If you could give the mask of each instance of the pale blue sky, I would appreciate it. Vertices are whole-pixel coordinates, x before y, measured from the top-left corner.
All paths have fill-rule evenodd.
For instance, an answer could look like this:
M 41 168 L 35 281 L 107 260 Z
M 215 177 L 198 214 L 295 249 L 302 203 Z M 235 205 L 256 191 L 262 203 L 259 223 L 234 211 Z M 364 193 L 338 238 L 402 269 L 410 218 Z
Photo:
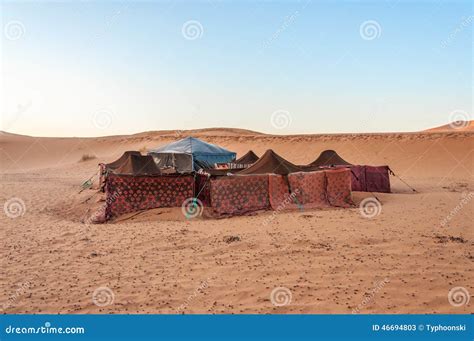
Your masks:
M 135 133 L 148 130 L 235 127 L 279 134 L 308 133 L 415 131 L 448 123 L 452 117 L 472 118 L 472 41 L 473 13 L 470 1 L 285 1 L 213 1 L 195 2 L 173 1 L 123 2 L 2 2 L 1 15 L 2 36 L 1 43 L 2 89 L 1 93 L 2 131 L 41 136 L 92 136 Z M 194 20 L 188 32 L 182 28 L 190 20 Z

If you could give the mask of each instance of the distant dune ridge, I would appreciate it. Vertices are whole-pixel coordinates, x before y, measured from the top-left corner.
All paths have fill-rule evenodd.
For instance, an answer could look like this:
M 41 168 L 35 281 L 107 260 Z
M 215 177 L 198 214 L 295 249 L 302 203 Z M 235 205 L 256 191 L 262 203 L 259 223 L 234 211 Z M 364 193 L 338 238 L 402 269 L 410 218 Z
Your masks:
M 116 137 L 152 137 L 156 136 L 178 138 L 182 136 L 193 136 L 197 137 L 204 136 L 250 136 L 255 135 L 278 136 L 298 136 L 305 135 L 309 136 L 314 135 L 341 135 L 364 134 L 380 134 L 378 133 L 340 133 L 326 134 L 322 133 L 316 134 L 303 134 L 281 135 L 273 135 L 246 129 L 218 127 L 213 128 L 192 129 L 186 130 L 163 130 L 147 131 L 134 134 L 123 135 L 100 136 L 96 138 L 103 138 L 107 137 L 111 138 Z M 423 130 L 423 132 L 469 132 L 474 131 L 474 120 L 469 121 L 459 121 L 436 127 Z M 11 137 L 33 137 L 35 136 L 24 135 L 12 133 L 0 130 L 0 138 Z M 82 138 L 80 137 L 70 137 L 73 138 Z M 396 134 L 401 132 L 392 132 Z M 383 133 L 387 135 L 392 133 Z
M 459 121 L 453 122 L 449 124 L 443 125 L 438 127 L 432 128 L 425 130 L 428 132 L 454 132 L 458 131 L 465 132 L 474 132 L 474 121 L 472 120 L 470 121 Z
M 121 135 L 97 137 L 37 137 L 14 134 L 6 132 L 0 132 L 0 172 L 11 171 L 15 169 L 29 169 L 54 167 L 65 164 L 72 164 L 86 155 L 95 155 L 98 159 L 93 162 L 112 161 L 126 150 L 138 150 L 145 154 L 148 149 L 154 148 L 160 145 L 189 136 L 197 137 L 212 143 L 219 144 L 226 148 L 237 152 L 239 157 L 251 149 L 255 150 L 261 155 L 269 148 L 273 148 L 281 155 L 296 164 L 303 164 L 313 161 L 323 149 L 335 149 L 340 153 L 345 154 L 350 162 L 358 162 L 386 163 L 389 158 L 386 154 L 377 152 L 378 146 L 366 146 L 368 142 L 394 142 L 398 141 L 403 145 L 405 141 L 410 141 L 409 145 L 414 145 L 416 141 L 421 145 L 429 144 L 432 139 L 444 139 L 460 141 L 464 139 L 464 134 L 470 135 L 473 131 L 473 120 L 460 125 L 452 124 L 426 130 L 421 132 L 399 133 L 366 133 L 274 135 L 243 129 L 229 128 L 212 128 L 189 130 L 166 130 L 150 131 L 129 135 Z M 440 169 L 438 159 L 433 165 L 437 165 L 436 169 Z M 398 155 L 401 150 L 394 152 Z
M 0 202 L 6 214 L 0 214 L 3 236 L 0 240 L 0 256 L 3 272 L 0 278 L 0 313 L 30 313 L 351 313 L 356 309 L 358 313 L 474 313 L 473 304 L 454 307 L 447 299 L 451 288 L 462 287 L 474 295 L 472 263 L 474 246 L 472 223 L 474 188 L 474 137 L 471 120 L 467 128 L 454 129 L 449 125 L 421 132 L 403 133 L 271 135 L 247 130 L 224 128 L 146 132 L 130 135 L 84 138 L 33 137 L 6 133 L 0 135 Z M 352 164 L 387 165 L 419 192 L 414 193 L 396 177 L 391 177 L 393 194 L 376 193 L 381 203 L 372 219 L 362 216 L 358 207 L 342 209 L 261 212 L 256 215 L 217 220 L 200 218 L 187 219 L 179 208 L 151 210 L 104 225 L 85 225 L 81 220 L 103 204 L 104 199 L 94 190 L 80 191 L 82 182 L 98 173 L 98 162 L 112 162 L 128 149 L 142 152 L 190 135 L 236 152 L 239 158 L 251 149 L 260 157 L 269 148 L 294 164 L 306 164 L 316 159 L 324 149 L 333 149 L 344 159 Z M 113 304 L 98 307 L 92 299 L 93 291 L 105 287 L 113 293 Z M 272 305 L 271 292 L 281 286 L 291 293 L 291 302 L 284 306 Z M 371 193 L 353 192 L 353 199 L 358 206 Z

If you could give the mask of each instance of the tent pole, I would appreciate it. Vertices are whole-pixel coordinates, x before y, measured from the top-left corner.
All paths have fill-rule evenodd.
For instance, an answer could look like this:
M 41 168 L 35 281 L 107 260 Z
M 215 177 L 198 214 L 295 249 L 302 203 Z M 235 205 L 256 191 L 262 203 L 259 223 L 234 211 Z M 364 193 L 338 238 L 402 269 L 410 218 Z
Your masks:
M 411 186 L 400 177 L 393 172 L 394 171 L 389 168 L 388 168 L 392 175 L 396 177 L 408 187 L 414 192 L 417 193 L 419 192 Z

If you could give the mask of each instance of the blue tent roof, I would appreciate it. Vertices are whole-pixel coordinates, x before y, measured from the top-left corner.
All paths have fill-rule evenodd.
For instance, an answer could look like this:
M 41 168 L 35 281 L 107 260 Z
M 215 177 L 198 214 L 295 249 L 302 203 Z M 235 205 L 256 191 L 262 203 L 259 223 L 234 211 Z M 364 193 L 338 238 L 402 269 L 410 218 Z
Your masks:
M 227 155 L 231 154 L 235 156 L 236 154 L 216 145 L 208 143 L 196 138 L 192 137 L 187 137 L 178 141 L 150 150 L 151 153 L 184 153 L 196 155 Z
M 200 162 L 208 165 L 212 165 L 215 163 L 225 163 L 234 161 L 236 157 L 236 153 L 213 144 L 208 143 L 193 137 L 187 137 L 178 141 L 150 150 L 149 153 L 179 153 L 192 154 L 194 162 Z

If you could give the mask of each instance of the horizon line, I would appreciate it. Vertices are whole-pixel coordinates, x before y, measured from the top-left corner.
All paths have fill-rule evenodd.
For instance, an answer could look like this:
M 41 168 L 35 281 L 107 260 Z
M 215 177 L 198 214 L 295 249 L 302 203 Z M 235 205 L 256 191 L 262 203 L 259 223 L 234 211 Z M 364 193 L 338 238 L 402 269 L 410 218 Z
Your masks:
M 0 130 L 0 135 L 12 135 L 35 138 L 107 138 L 125 136 L 131 136 L 149 133 L 173 134 L 177 137 L 184 138 L 186 134 L 201 133 L 208 131 L 229 131 L 244 132 L 251 136 L 252 135 L 258 135 L 271 137 L 300 136 L 331 135 L 373 135 L 406 134 L 429 133 L 474 133 L 474 131 L 459 129 L 452 122 L 443 125 L 416 131 L 401 131 L 379 132 L 356 132 L 318 133 L 301 133 L 279 134 L 267 133 L 248 129 L 231 127 L 213 127 L 190 129 L 176 129 L 154 130 L 149 130 L 130 133 L 106 135 L 88 136 L 49 136 L 33 135 L 9 132 L 10 131 Z M 464 122 L 469 122 L 468 126 L 473 125 L 474 120 L 463 121 Z M 442 130 L 445 126 L 446 130 Z M 223 135 L 228 137 L 230 135 Z

